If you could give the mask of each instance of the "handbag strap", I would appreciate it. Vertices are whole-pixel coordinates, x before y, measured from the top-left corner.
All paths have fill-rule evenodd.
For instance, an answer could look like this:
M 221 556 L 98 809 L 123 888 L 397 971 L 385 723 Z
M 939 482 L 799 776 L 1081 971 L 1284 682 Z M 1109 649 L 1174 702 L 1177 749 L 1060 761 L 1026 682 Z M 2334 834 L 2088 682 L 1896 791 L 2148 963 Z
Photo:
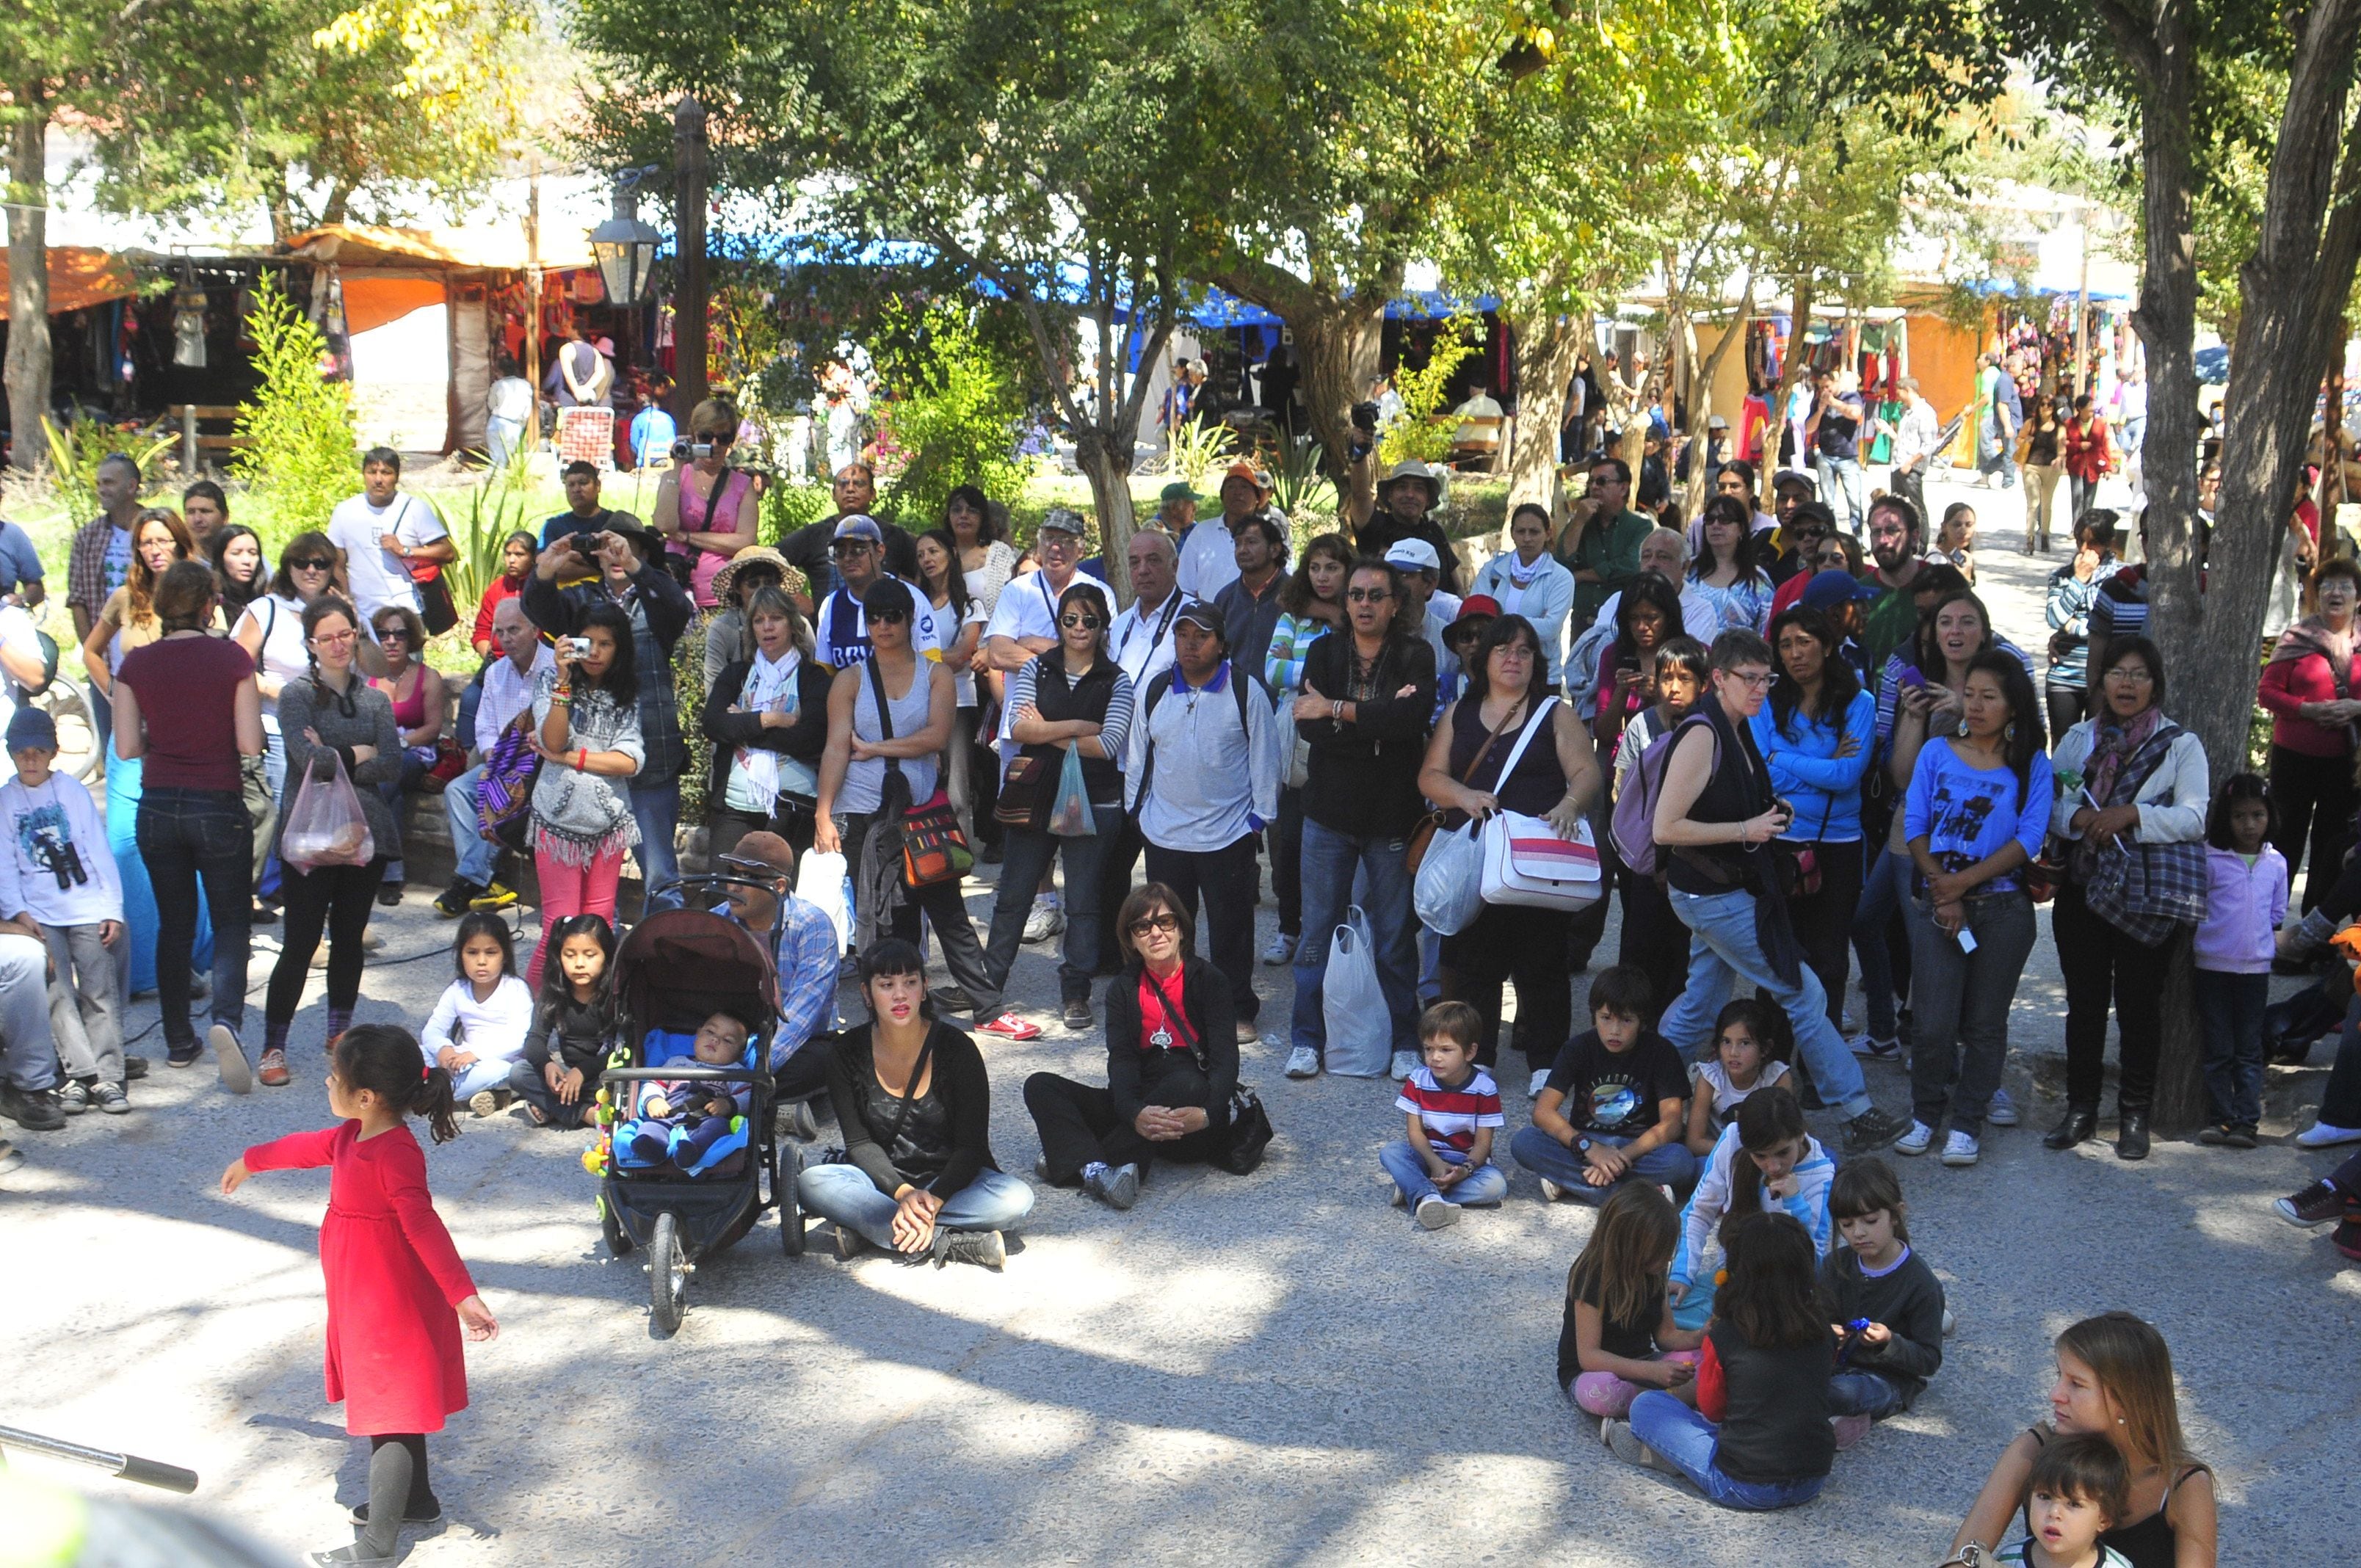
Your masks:
M 921 1047 L 900 1099 L 896 1116 L 885 1141 L 886 1156 L 891 1159 L 894 1145 L 897 1143 L 906 1125 L 917 1095 L 918 1083 L 925 1078 L 932 1048 L 932 1032 L 931 1028 Z M 871 1072 L 874 1077 L 873 1037 L 873 1062 Z
M 1181 1007 L 1166 989 L 1162 981 L 1143 964 L 1142 973 L 1155 989 L 1168 1018 L 1180 1031 L 1200 1069 L 1210 1075 L 1209 1057 L 1199 1035 L 1189 1023 Z M 1183 974 L 1183 991 L 1185 995 L 1185 969 Z
M 876 658 L 873 655 L 865 663 L 870 678 L 878 711 L 883 740 L 889 741 L 895 739 L 889 699 Z M 889 756 L 884 759 L 886 771 L 899 778 L 902 772 L 897 759 Z
M 1542 721 L 1550 714 L 1559 699 L 1554 695 L 1544 697 L 1531 715 L 1496 780 L 1497 785 L 1505 786 L 1532 740 L 1541 729 Z

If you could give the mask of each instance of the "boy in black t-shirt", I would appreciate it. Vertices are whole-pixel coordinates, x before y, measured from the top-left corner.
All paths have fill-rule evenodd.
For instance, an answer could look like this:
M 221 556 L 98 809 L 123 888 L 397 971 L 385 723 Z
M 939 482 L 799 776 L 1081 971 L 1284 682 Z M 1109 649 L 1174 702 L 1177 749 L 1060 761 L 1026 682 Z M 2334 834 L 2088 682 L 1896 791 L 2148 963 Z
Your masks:
M 1561 1050 L 1534 1108 L 1532 1124 L 1512 1138 L 1510 1151 L 1520 1165 L 1540 1175 L 1544 1194 L 1599 1204 L 1620 1180 L 1636 1179 L 1668 1187 L 1677 1202 L 1696 1182 L 1697 1163 L 1682 1140 L 1688 1080 L 1677 1051 L 1644 1023 L 1653 1001 L 1646 976 L 1635 967 L 1619 965 L 1598 973 L 1590 988 L 1593 1028 L 1571 1038 Z

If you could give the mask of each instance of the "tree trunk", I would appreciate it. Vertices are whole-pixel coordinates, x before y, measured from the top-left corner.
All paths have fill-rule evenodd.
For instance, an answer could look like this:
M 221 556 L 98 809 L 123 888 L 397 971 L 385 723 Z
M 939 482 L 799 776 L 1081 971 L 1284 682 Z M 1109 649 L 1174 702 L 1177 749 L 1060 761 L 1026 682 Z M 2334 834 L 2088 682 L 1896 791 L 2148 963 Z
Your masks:
M 1546 310 L 1519 312 L 1506 318 L 1511 336 L 1518 399 L 1515 435 L 1508 461 L 1510 510 L 1529 502 L 1553 508 L 1565 401 L 1587 338 L 1580 318 Z M 1553 538 L 1563 521 L 1553 512 Z
M 1801 378 L 1805 356 L 1805 335 L 1815 300 L 1816 280 L 1808 269 L 1795 278 L 1792 302 L 1791 326 L 1787 351 L 1782 359 L 1780 376 L 1768 394 L 1769 429 L 1767 433 L 1762 485 L 1763 499 L 1771 498 L 1770 479 L 1779 470 L 1778 455 L 1786 426 L 1785 407 L 1791 389 Z M 1811 472 L 1811 454 L 1800 449 L 1794 455 L 1794 467 L 1806 473 Z M 1825 504 L 1830 498 L 1818 498 Z
M 1136 528 L 1129 478 L 1136 447 L 1136 421 L 1130 432 L 1111 432 L 1095 425 L 1085 425 L 1077 432 L 1076 463 L 1090 485 L 1101 532 L 1104 563 L 1118 605 L 1128 605 L 1133 596 L 1127 575 L 1127 548 Z
M 28 473 L 43 466 L 48 444 L 41 422 L 49 408 L 51 387 L 52 353 L 48 313 L 49 298 L 46 265 L 46 115 L 38 89 L 18 86 L 11 91 L 24 115 L 10 129 L 8 184 L 9 338 L 5 365 L 5 382 L 13 434 L 13 466 Z
M 1714 412 L 1713 387 L 1720 367 L 1733 345 L 1742 343 L 1752 322 L 1753 275 L 1751 267 L 1744 277 L 1735 314 L 1713 351 L 1699 364 L 1695 364 L 1693 331 L 1687 334 L 1694 373 L 1686 398 L 1688 419 L 1686 433 L 1688 450 L 1695 455 L 1686 510 L 1693 517 L 1700 510 L 1704 500 L 1713 495 L 1713 475 L 1705 471 L 1703 465 L 1709 447 L 1709 421 Z M 1759 499 L 1768 499 L 1767 488 L 1758 475 Z M 1724 450 L 1734 457 L 1738 445 L 1733 438 Z M 1734 433 L 1740 422 L 1730 422 Z

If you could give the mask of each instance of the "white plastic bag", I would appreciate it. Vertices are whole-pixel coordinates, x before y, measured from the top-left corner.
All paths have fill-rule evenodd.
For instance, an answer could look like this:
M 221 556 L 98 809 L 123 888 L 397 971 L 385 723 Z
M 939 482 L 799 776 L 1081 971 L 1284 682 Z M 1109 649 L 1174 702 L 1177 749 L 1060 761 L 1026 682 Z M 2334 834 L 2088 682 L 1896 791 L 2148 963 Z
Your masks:
M 1430 839 L 1414 881 L 1413 907 L 1420 923 L 1441 936 L 1455 936 L 1473 923 L 1482 909 L 1481 884 L 1483 863 L 1480 824 L 1471 821 L 1455 830 L 1436 832 Z
M 339 753 L 323 749 L 332 769 L 325 776 L 307 768 L 287 817 L 280 846 L 281 860 L 307 873 L 323 865 L 367 865 L 376 854 L 372 835 Z
M 813 850 L 806 851 L 798 865 L 795 896 L 810 903 L 824 911 L 834 924 L 839 937 L 840 952 L 849 950 L 851 942 L 852 924 L 848 872 L 844 855 Z
M 1384 1075 L 1390 1066 L 1392 1023 L 1378 974 L 1369 922 L 1361 908 L 1353 906 L 1333 934 L 1322 988 L 1326 1042 L 1324 1063 L 1328 1072 L 1347 1076 L 1374 1077 Z
M 1089 801 L 1079 752 L 1070 746 L 1065 751 L 1060 783 L 1047 823 L 1048 831 L 1054 835 L 1073 837 L 1095 835 L 1095 818 Z

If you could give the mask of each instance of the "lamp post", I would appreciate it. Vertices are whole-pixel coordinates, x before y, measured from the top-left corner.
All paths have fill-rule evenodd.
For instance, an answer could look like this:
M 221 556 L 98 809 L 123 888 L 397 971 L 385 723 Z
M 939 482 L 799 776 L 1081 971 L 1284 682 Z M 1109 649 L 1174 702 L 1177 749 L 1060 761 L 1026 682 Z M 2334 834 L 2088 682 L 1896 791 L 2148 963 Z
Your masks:
M 589 233 L 588 241 L 608 300 L 620 311 L 625 363 L 636 363 L 634 323 L 639 305 L 645 300 L 661 234 L 637 217 L 638 182 L 646 170 L 631 170 L 618 177 L 611 216 Z

